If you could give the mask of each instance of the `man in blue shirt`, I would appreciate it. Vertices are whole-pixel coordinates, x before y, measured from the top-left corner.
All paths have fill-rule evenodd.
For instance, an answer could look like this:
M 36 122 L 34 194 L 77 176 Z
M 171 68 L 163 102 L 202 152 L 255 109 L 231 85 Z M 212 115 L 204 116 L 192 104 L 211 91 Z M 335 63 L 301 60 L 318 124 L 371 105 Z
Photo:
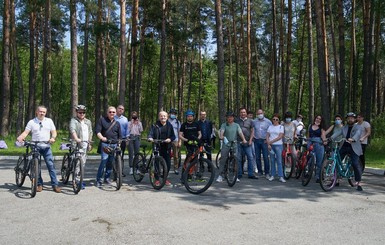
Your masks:
M 272 122 L 264 116 L 264 112 L 262 109 L 258 109 L 256 115 L 257 113 L 257 118 L 253 121 L 254 131 L 254 144 L 256 163 L 259 175 L 260 174 L 261 175 L 265 174 L 265 176 L 268 180 L 270 177 L 270 167 L 268 155 L 268 146 L 266 142 L 266 136 L 267 130 L 270 125 L 272 125 Z M 264 163 L 264 169 L 262 170 L 261 154 L 262 152 Z
M 128 118 L 123 115 L 125 109 L 123 105 L 118 105 L 117 107 L 116 114 L 114 117 L 114 118 L 118 123 L 119 121 L 121 132 L 121 136 L 124 138 L 128 138 L 129 134 L 128 125 Z M 122 141 L 121 144 L 121 148 L 122 166 L 122 176 L 125 177 L 125 174 L 123 173 L 124 165 L 124 154 L 126 147 L 126 141 Z M 130 174 L 132 174 L 132 168 L 130 168 Z
M 201 141 L 203 143 L 207 143 L 205 144 L 211 145 L 211 139 L 213 127 L 212 122 L 206 119 L 207 115 L 205 111 L 201 111 L 200 114 L 200 119 L 198 122 L 199 125 L 201 130 L 201 136 L 202 134 Z M 206 150 L 207 158 L 207 159 L 211 161 L 212 159 L 211 154 L 211 150 L 209 146 Z

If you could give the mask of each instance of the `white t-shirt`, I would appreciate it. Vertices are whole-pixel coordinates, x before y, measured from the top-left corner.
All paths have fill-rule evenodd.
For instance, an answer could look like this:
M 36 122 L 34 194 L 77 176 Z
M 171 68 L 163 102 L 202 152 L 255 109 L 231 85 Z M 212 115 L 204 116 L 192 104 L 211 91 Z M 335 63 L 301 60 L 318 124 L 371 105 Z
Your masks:
M 363 121 L 362 124 L 360 124 L 363 128 L 361 136 L 362 138 L 366 133 L 366 132 L 370 127 L 371 129 L 371 124 L 370 126 L 369 122 L 365 121 Z M 367 136 L 363 142 L 360 143 L 363 144 L 368 144 L 368 138 Z
M 51 137 L 51 132 L 52 130 L 56 130 L 55 126 L 53 122 L 50 118 L 45 118 L 41 121 L 36 117 L 28 122 L 25 129 L 31 131 L 32 137 L 32 141 L 48 141 Z M 40 147 L 43 147 L 43 144 L 39 144 Z M 45 145 L 48 146 L 50 145 Z
M 267 131 L 269 134 L 269 141 L 273 140 L 278 137 L 280 133 L 284 133 L 284 127 L 282 125 L 278 125 L 276 126 L 272 125 L 268 127 Z M 282 145 L 283 143 L 282 139 L 281 139 L 271 144 L 274 145 Z

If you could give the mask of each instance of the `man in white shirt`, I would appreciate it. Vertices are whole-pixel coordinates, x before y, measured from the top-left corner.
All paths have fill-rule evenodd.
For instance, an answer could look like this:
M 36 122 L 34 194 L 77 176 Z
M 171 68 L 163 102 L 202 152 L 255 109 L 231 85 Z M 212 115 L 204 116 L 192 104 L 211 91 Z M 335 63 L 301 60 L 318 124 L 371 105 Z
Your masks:
M 56 128 L 53 122 L 50 118 L 46 118 L 47 108 L 41 105 L 36 108 L 36 117 L 28 122 L 24 131 L 24 132 L 17 137 L 17 142 L 23 142 L 31 131 L 32 137 L 32 141 L 42 141 L 49 142 L 49 144 L 43 143 L 38 144 L 39 153 L 43 156 L 51 179 L 51 184 L 54 192 L 58 193 L 62 192 L 58 184 L 52 151 L 50 145 L 54 143 L 57 136 Z M 43 180 L 41 176 L 41 169 L 39 169 L 39 175 L 37 188 L 37 192 L 41 192 L 43 188 Z

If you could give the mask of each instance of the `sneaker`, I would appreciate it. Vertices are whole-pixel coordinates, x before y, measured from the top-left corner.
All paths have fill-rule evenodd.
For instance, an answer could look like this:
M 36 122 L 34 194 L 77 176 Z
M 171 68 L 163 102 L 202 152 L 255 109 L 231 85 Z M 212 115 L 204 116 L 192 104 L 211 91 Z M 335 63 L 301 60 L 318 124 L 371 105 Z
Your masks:
M 82 183 L 82 188 L 80 189 L 84 190 L 86 185 L 83 181 Z
M 216 180 L 216 182 L 223 182 L 223 178 L 220 174 Z
M 133 168 L 131 166 L 130 169 L 129 174 L 132 175 L 133 175 Z
M 165 185 L 167 186 L 171 186 L 171 182 L 168 180 L 166 180 Z
M 266 174 L 266 179 L 270 180 L 271 177 L 274 177 L 269 175 L 270 174 Z
M 107 178 L 103 181 L 108 184 L 112 184 L 112 181 L 108 178 Z
M 99 188 L 102 186 L 102 183 L 98 181 L 97 183 L 96 181 L 96 187 Z
M 37 192 L 42 192 L 43 188 L 43 186 L 42 185 L 38 185 L 37 188 Z
M 236 182 L 240 182 L 240 179 L 238 178 L 237 177 Z
M 358 185 L 357 187 L 357 191 L 363 191 L 363 190 L 362 186 Z
M 61 191 L 60 187 L 56 186 L 54 186 L 53 189 L 53 191 L 57 193 L 61 193 Z
M 179 174 L 179 170 L 177 169 L 175 169 L 174 172 L 177 176 Z
M 273 181 L 274 180 L 274 176 L 270 176 L 268 179 L 269 181 Z
M 249 179 L 258 179 L 258 177 L 253 175 L 252 176 L 248 176 Z
M 282 177 L 280 177 L 279 180 L 280 182 L 285 183 L 286 183 L 286 180 Z
M 161 184 L 159 180 L 156 180 L 155 182 L 155 186 L 159 187 Z

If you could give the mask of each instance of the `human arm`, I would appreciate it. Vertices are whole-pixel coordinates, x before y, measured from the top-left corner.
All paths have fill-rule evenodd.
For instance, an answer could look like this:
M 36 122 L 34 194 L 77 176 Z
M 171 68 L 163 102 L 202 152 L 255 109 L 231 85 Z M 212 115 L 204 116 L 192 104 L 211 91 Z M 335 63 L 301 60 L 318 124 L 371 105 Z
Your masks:
M 57 135 L 57 133 L 56 128 L 55 130 L 51 130 L 50 132 L 51 134 L 51 138 L 49 139 L 49 143 L 53 144 L 55 142 Z
M 360 138 L 360 142 L 362 142 L 366 140 L 371 134 L 371 127 L 369 124 L 367 128 L 366 126 L 364 129 L 365 134 Z
M 254 127 L 251 127 L 250 139 L 249 140 L 249 145 L 252 145 L 253 143 L 254 131 Z
M 30 130 L 27 129 L 17 137 L 17 141 L 19 142 L 23 142 L 28 135 L 30 131 Z

